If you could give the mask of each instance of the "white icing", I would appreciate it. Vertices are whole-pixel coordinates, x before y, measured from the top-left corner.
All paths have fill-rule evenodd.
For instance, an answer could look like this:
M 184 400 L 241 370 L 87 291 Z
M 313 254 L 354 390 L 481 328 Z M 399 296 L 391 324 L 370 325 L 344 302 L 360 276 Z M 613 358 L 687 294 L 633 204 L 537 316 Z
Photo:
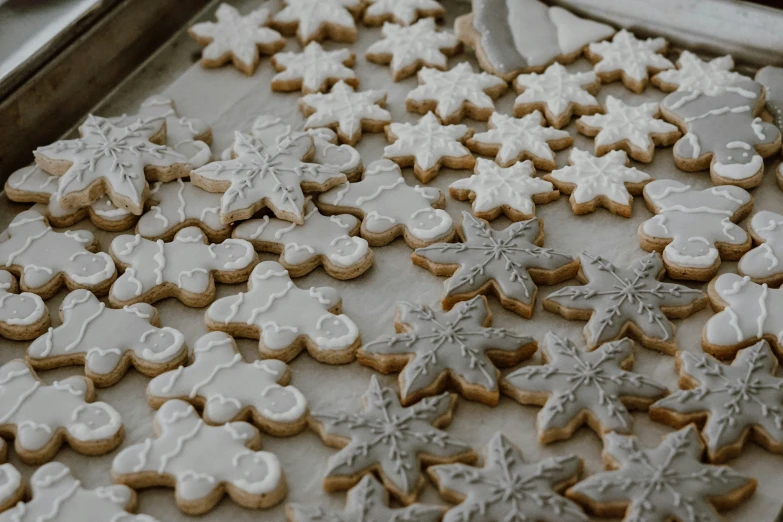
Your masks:
M 401 161 L 405 158 L 413 157 L 415 162 L 415 168 L 427 171 L 438 167 L 443 160 L 462 160 L 466 157 L 472 158 L 471 153 L 463 144 L 471 132 L 470 128 L 465 125 L 442 125 L 432 112 L 428 112 L 418 123 L 391 123 L 386 131 L 395 137 L 392 144 L 385 147 L 383 157 L 389 159 Z
M 515 107 L 522 105 L 534 103 L 543 103 L 546 107 L 546 113 L 552 115 L 551 119 L 556 120 L 573 111 L 575 106 L 579 106 L 584 110 L 595 110 L 600 108 L 599 101 L 585 88 L 596 84 L 597 79 L 594 71 L 569 73 L 567 68 L 556 62 L 551 65 L 541 74 L 523 74 L 516 77 L 513 84 L 517 90 L 523 92 L 515 99 Z
M 706 62 L 690 51 L 684 50 L 677 61 L 678 69 L 671 69 L 660 72 L 655 76 L 658 80 L 675 86 L 678 91 L 699 91 L 709 95 L 714 95 L 723 91 L 725 87 L 747 78 L 731 70 L 734 66 L 733 58 L 729 55 L 718 57 Z
M 646 82 L 650 71 L 658 71 L 675 68 L 673 64 L 661 54 L 668 47 L 665 38 L 651 38 L 644 40 L 639 40 L 629 31 L 622 29 L 616 33 L 611 42 L 598 42 L 589 44 L 590 53 L 599 56 L 600 60 L 594 67 L 595 72 L 609 74 L 620 71 L 635 82 Z
M 392 119 L 390 113 L 383 108 L 386 98 L 385 91 L 373 90 L 355 92 L 351 86 L 342 81 L 338 81 L 332 88 L 329 93 L 315 93 L 304 96 L 299 100 L 300 105 L 306 108 L 309 115 L 305 123 L 305 129 L 313 129 L 323 127 L 335 127 L 342 140 L 353 144 L 361 138 L 363 123 L 366 120 L 377 122 L 391 123 Z
M 347 49 L 340 49 L 333 51 L 324 51 L 323 47 L 317 42 L 310 42 L 301 53 L 283 52 L 275 54 L 273 58 L 276 68 L 281 71 L 273 77 L 272 82 L 288 83 L 293 82 L 301 82 L 302 93 L 323 92 L 328 91 L 331 84 L 339 80 L 349 80 L 356 81 L 356 75 L 350 67 L 354 60 L 353 53 Z
M 211 237 L 226 235 L 231 226 L 222 223 L 219 216 L 220 202 L 220 195 L 202 190 L 191 183 L 181 180 L 176 180 L 169 183 L 156 183 L 155 190 L 150 199 L 158 203 L 151 207 L 150 211 L 141 216 L 136 229 L 137 233 L 146 238 L 157 239 L 179 229 L 184 225 L 197 221 L 196 225 L 203 229 Z
M 297 24 L 297 36 L 302 46 L 313 40 L 318 40 L 330 35 L 330 31 L 323 31 L 324 26 L 336 27 L 340 31 L 355 32 L 356 28 L 353 13 L 362 7 L 362 0 L 285 0 L 283 9 L 274 15 L 274 21 L 284 25 Z
M 26 292 L 17 295 L 15 292 L 16 288 L 16 282 L 12 274 L 4 270 L 0 270 L 0 324 L 4 324 L 6 328 L 23 327 L 40 323 L 48 319 L 48 311 L 42 299 L 37 295 Z
M 365 21 L 369 18 L 374 18 L 391 19 L 396 23 L 404 26 L 411 25 L 415 20 L 421 16 L 430 16 L 441 17 L 445 11 L 442 5 L 435 0 L 368 0 L 368 5 L 364 13 Z

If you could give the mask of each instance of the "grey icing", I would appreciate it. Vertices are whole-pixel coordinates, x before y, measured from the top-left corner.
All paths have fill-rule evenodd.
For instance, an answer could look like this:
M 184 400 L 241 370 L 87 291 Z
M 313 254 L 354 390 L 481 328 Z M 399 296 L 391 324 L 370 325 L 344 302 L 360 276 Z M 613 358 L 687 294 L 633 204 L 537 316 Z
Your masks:
M 682 285 L 661 282 L 657 279 L 663 275 L 663 261 L 656 251 L 637 259 L 624 269 L 618 268 L 601 257 L 594 257 L 586 253 L 580 254 L 581 271 L 587 281 L 584 286 L 569 286 L 550 294 L 546 299 L 567 309 L 592 310 L 592 315 L 585 328 L 585 336 L 590 350 L 605 342 L 618 338 L 629 323 L 636 327 L 642 336 L 671 344 L 674 340 L 674 327 L 661 309 L 687 307 L 704 298 L 703 292 Z
M 163 285 L 172 286 L 189 294 L 209 294 L 214 288 L 214 272 L 240 271 L 252 266 L 257 260 L 254 248 L 249 242 L 238 239 L 227 239 L 218 244 L 209 244 L 207 238 L 198 227 L 187 227 L 178 231 L 171 242 L 153 241 L 143 238 L 139 235 L 117 235 L 112 241 L 110 249 L 112 255 L 125 270 L 111 287 L 110 296 L 119 303 L 151 298 L 147 294 L 156 290 Z
M 662 108 L 682 122 L 688 132 L 674 145 L 674 155 L 684 159 L 694 159 L 712 153 L 711 172 L 729 180 L 742 180 L 756 175 L 763 166 L 763 159 L 756 151 L 756 147 L 773 143 L 780 139 L 780 131 L 773 125 L 762 121 L 757 115 L 762 108 L 759 102 L 763 94 L 762 85 L 748 79 L 724 88 L 720 93 L 709 95 L 696 91 L 684 91 L 671 93 L 661 103 Z
M 778 362 L 766 341 L 760 341 L 754 345 L 739 351 L 731 365 L 724 364 L 707 354 L 695 355 L 684 351 L 680 357 L 680 370 L 682 374 L 698 381 L 698 386 L 678 391 L 656 402 L 652 408 L 668 410 L 680 415 L 705 414 L 706 418 L 702 433 L 711 454 L 727 446 L 743 442 L 748 429 L 759 431 L 773 439 L 778 444 L 783 443 L 783 379 L 775 376 Z
M 666 395 L 668 389 L 643 375 L 626 370 L 634 358 L 632 342 L 627 338 L 603 344 L 592 351 L 579 350 L 570 340 L 548 331 L 542 349 L 546 364 L 526 366 L 506 376 L 503 384 L 512 396 L 527 394 L 539 395 L 544 394 L 549 396 L 538 416 L 538 428 L 540 436 L 552 431 L 567 429 L 573 421 L 585 422 L 578 418 L 586 412 L 596 420 L 601 428 L 600 436 L 607 432 L 631 433 L 633 418 L 623 402 L 625 398 L 640 399 L 652 402 Z
M 276 66 L 284 69 L 273 77 L 272 82 L 287 82 L 301 81 L 303 92 L 329 91 L 329 82 L 340 80 L 356 79 L 356 74 L 349 66 L 353 61 L 353 53 L 345 48 L 332 51 L 325 51 L 319 43 L 312 41 L 300 52 L 281 52 L 274 55 L 273 59 Z
M 752 201 L 750 194 L 742 188 L 731 186 L 723 186 L 700 190 L 694 190 L 691 186 L 672 180 L 658 180 L 645 185 L 644 192 L 645 200 L 654 208 L 657 215 L 642 223 L 640 229 L 645 235 L 658 239 L 671 239 L 663 251 L 663 258 L 667 263 L 677 266 L 701 268 L 708 268 L 720 259 L 716 244 L 743 245 L 748 239 L 747 232 L 734 223 L 736 214 Z
M 750 276 L 754 280 L 760 281 L 772 278 L 780 277 L 783 273 L 783 215 L 764 210 L 754 215 L 750 222 L 749 227 L 755 238 L 761 241 L 759 245 L 746 253 L 739 261 L 738 270 L 741 274 Z
M 431 18 L 425 18 L 409 26 L 403 26 L 387 23 L 383 25 L 382 30 L 383 39 L 374 42 L 366 51 L 366 55 L 378 54 L 391 57 L 390 64 L 391 70 L 395 78 L 398 72 L 412 67 L 417 69 L 421 63 L 431 67 L 446 68 L 448 64 L 448 58 L 444 51 L 452 53 L 458 48 L 459 41 L 453 33 L 436 30 L 435 20 Z
M 122 367 L 122 362 L 128 357 L 133 364 L 139 363 L 152 373 L 157 368 L 159 372 L 168 367 L 172 361 L 182 358 L 187 349 L 182 333 L 172 328 L 153 326 L 157 316 L 155 308 L 148 304 L 141 303 L 119 309 L 108 308 L 87 290 L 75 290 L 67 295 L 61 306 L 62 324 L 33 341 L 28 349 L 27 356 L 32 363 L 46 367 L 51 361 L 76 356 L 83 358 L 87 375 L 105 378 Z M 115 380 L 121 378 L 123 371 Z
M 6 509 L 19 501 L 23 496 L 25 492 L 25 486 L 23 482 L 21 473 L 11 463 L 5 463 L 0 466 L 0 507 Z M 7 448 L 5 440 L 0 439 L 0 452 L 6 456 Z M 0 515 L 0 522 L 13 522 L 11 521 L 3 521 L 3 515 Z
M 374 375 L 363 397 L 363 409 L 358 414 L 341 410 L 313 412 L 312 419 L 321 425 L 324 432 L 332 437 L 338 437 L 346 441 L 345 447 L 328 460 L 325 478 L 350 477 L 366 474 L 376 467 L 385 483 L 390 483 L 399 492 L 407 496 L 414 494 L 423 480 L 420 458 L 459 460 L 472 455 L 471 447 L 433 426 L 450 414 L 454 398 L 448 393 L 426 398 L 407 408 L 402 407 L 394 389 L 382 388 Z
M 439 522 L 443 514 L 443 507 L 420 504 L 414 504 L 401 508 L 392 508 L 388 506 L 388 494 L 382 485 L 373 475 L 365 475 L 358 484 L 348 491 L 344 510 L 340 512 L 332 511 L 322 507 L 313 505 L 296 503 L 288 505 L 287 509 L 291 522 Z
M 60 522 L 81 522 L 88 520 L 99 522 L 157 522 L 155 518 L 141 514 L 130 514 L 126 510 L 135 508 L 135 496 L 133 491 L 125 485 L 115 485 L 103 486 L 90 490 L 83 488 L 80 481 L 74 477 L 70 469 L 60 462 L 51 462 L 37 469 L 31 477 L 31 485 L 32 499 L 26 502 L 21 502 L 12 509 L 0 514 L 0 522 L 41 522 L 49 520 Z
M 307 415 L 307 401 L 299 390 L 292 386 L 282 386 L 278 383 L 286 379 L 289 371 L 285 363 L 275 360 L 257 360 L 252 363 L 246 363 L 238 352 L 233 338 L 224 332 L 212 332 L 199 337 L 193 348 L 194 358 L 193 363 L 165 373 L 151 380 L 147 388 L 148 397 L 167 399 L 181 398 L 190 402 L 198 401 L 204 405 L 204 419 L 211 424 L 221 424 L 240 419 L 247 411 L 262 425 L 270 423 L 297 423 Z
M 254 445 L 259 436 L 257 428 L 245 422 L 232 422 L 219 426 L 209 426 L 199 417 L 192 405 L 179 400 L 172 400 L 163 404 L 155 417 L 158 436 L 125 448 L 114 459 L 112 465 L 112 476 L 119 481 L 148 485 L 152 482 L 171 485 L 175 488 L 178 502 L 207 503 L 214 505 L 221 497 L 214 494 L 228 486 L 243 497 L 257 497 L 275 492 L 285 480 L 277 457 L 270 452 L 250 450 L 247 445 Z
M 91 388 L 88 378 L 73 376 L 46 386 L 23 360 L 13 360 L 0 367 L 0 398 L 0 427 L 3 433 L 14 433 L 16 452 L 37 452 L 47 449 L 54 440 L 56 448 L 63 439 L 81 443 L 112 441 L 122 431 L 122 423 L 119 413 L 106 402 L 88 402 L 86 398 Z
M 115 276 L 116 271 L 113 260 L 104 252 L 92 253 L 88 248 L 92 249 L 95 239 L 92 233 L 84 230 L 60 232 L 54 232 L 43 215 L 35 210 L 27 210 L 14 217 L 7 230 L 0 235 L 0 267 L 13 268 L 20 272 L 20 282 L 23 288 L 34 291 L 48 284 L 54 279 L 63 275 L 73 283 L 89 288 L 100 287 Z
M 485 299 L 479 295 L 469 301 L 457 304 L 450 312 L 437 311 L 428 306 L 403 302 L 398 305 L 398 313 L 395 325 L 401 332 L 363 345 L 362 351 L 382 359 L 386 356 L 408 356 L 409 360 L 400 374 L 400 389 L 403 402 L 407 402 L 409 397 L 430 387 L 445 375 L 449 376 L 492 393 L 497 393 L 499 371 L 493 364 L 493 352 L 505 352 L 504 357 L 519 353 L 524 346 L 535 342 L 532 337 L 523 336 L 512 330 L 486 327 L 485 323 L 489 314 Z
M 775 125 L 780 129 L 783 128 L 783 68 L 772 66 L 765 66 L 758 71 L 755 77 L 756 82 L 762 84 L 766 90 L 766 108 L 772 115 L 775 121 Z
M 749 487 L 749 479 L 726 466 L 717 466 L 701 463 L 702 443 L 693 424 L 678 431 L 668 434 L 656 448 L 643 449 L 634 437 L 610 433 L 604 436 L 604 454 L 618 464 L 618 469 L 594 474 L 569 489 L 569 496 L 577 496 L 599 506 L 609 504 L 629 504 L 625 514 L 624 522 L 677 520 L 683 522 L 716 522 L 720 520 L 710 499 L 719 499 L 732 496 Z
M 18 286 L 12 274 L 4 270 L 0 270 L 0 323 L 6 325 L 6 328 L 23 328 L 38 323 L 48 317 L 49 312 L 41 298 L 37 295 L 25 292 L 17 295 Z
M 532 463 L 524 462 L 520 450 L 500 433 L 496 433 L 487 445 L 484 467 L 479 468 L 462 464 L 449 464 L 432 466 L 428 471 L 437 479 L 440 490 L 465 499 L 458 505 L 450 508 L 444 517 L 444 522 L 469 522 L 524 521 L 528 520 L 540 522 L 586 522 L 588 518 L 578 505 L 558 494 L 557 489 L 563 484 L 578 478 L 582 466 L 581 459 L 574 455 L 551 457 Z
M 377 121 L 388 123 L 392 121 L 391 114 L 382 107 L 386 99 L 386 92 L 378 90 L 356 91 L 349 85 L 342 81 L 337 81 L 329 93 L 316 93 L 303 96 L 299 101 L 300 107 L 307 107 L 310 114 L 305 123 L 305 129 L 312 129 L 324 127 L 337 127 L 340 135 L 349 140 L 356 136 L 360 137 L 364 120 Z
M 500 296 L 525 304 L 534 304 L 537 291 L 535 283 L 527 270 L 554 271 L 574 262 L 573 257 L 534 244 L 541 235 L 540 221 L 536 219 L 514 223 L 502 231 L 494 230 L 484 221 L 474 217 L 467 212 L 463 212 L 461 227 L 464 243 L 440 243 L 417 249 L 414 253 L 438 265 L 458 265 L 458 269 L 444 284 L 444 298 L 470 294 L 490 285 Z

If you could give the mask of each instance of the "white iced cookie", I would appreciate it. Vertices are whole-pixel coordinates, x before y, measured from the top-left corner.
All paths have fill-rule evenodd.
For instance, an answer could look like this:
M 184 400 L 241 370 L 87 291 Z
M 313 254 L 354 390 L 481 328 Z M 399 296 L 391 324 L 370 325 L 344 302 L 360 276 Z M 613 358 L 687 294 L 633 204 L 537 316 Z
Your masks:
M 14 340 L 26 340 L 35 338 L 44 333 L 49 326 L 49 312 L 40 296 L 27 292 L 18 294 L 18 285 L 16 280 L 10 272 L 0 269 L 0 336 Z
M 431 17 L 436 18 L 441 18 L 446 13 L 444 8 L 437 0 L 368 0 L 368 4 L 364 12 L 363 19 L 365 24 L 374 26 L 379 25 L 385 22 L 393 22 L 402 26 L 408 26 L 412 24 L 419 18 Z
M 318 42 L 310 42 L 302 52 L 282 52 L 275 54 L 272 58 L 273 65 L 279 72 L 272 78 L 270 86 L 272 90 L 286 92 L 300 90 L 304 95 L 316 92 L 328 92 L 332 85 L 338 81 L 343 81 L 355 88 L 360 84 L 352 68 L 355 59 L 354 54 L 347 49 L 340 49 L 333 51 L 325 51 Z
M 749 224 L 748 228 L 750 235 L 757 246 L 742 256 L 737 267 L 739 274 L 750 276 L 753 281 L 759 283 L 766 283 L 773 286 L 779 286 L 783 279 L 783 222 L 783 215 L 764 210 L 754 215 Z
M 283 9 L 276 13 L 272 21 L 272 25 L 286 35 L 296 35 L 303 46 L 312 41 L 321 41 L 328 39 L 340 42 L 355 42 L 357 35 L 357 31 L 354 18 L 363 8 L 363 0 L 285 0 Z
M 655 75 L 652 79 L 652 83 L 660 89 L 667 92 L 678 91 L 699 91 L 709 95 L 713 95 L 722 92 L 725 87 L 747 79 L 748 78 L 736 72 L 731 71 L 734 67 L 734 61 L 731 55 L 720 56 L 709 61 L 704 61 L 697 55 L 684 49 L 677 60 L 678 68 L 665 70 Z
M 0 466 L 0 513 L 2 513 L 18 503 L 23 499 L 25 492 L 25 485 L 22 480 L 20 472 L 10 463 L 5 463 Z M 0 454 L 2 454 L 2 461 L 4 461 L 7 451 L 6 442 L 0 438 Z M 0 514 L 0 522 L 19 522 L 14 520 L 7 521 L 3 521 L 4 515 Z

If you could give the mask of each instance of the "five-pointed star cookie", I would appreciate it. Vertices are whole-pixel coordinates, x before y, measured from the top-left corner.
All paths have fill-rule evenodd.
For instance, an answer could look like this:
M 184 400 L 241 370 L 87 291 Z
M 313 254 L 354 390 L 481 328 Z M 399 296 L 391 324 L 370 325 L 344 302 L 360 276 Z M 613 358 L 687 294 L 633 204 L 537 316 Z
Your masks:
M 275 54 L 272 58 L 272 63 L 279 72 L 271 80 L 271 90 L 287 92 L 299 90 L 304 94 L 319 92 L 328 92 L 331 86 L 338 81 L 342 81 L 355 88 L 360 84 L 352 68 L 355 58 L 354 54 L 347 49 L 340 49 L 333 51 L 325 51 L 318 42 L 310 42 L 302 52 L 282 52 Z
M 749 276 L 755 283 L 764 283 L 777 287 L 783 282 L 783 225 L 783 215 L 765 210 L 754 215 L 750 222 L 748 229 L 750 235 L 758 246 L 747 252 L 739 261 L 737 268 L 740 275 Z
M 364 394 L 362 411 L 358 413 L 347 412 L 343 409 L 312 412 L 310 419 L 311 427 L 319 434 L 327 445 L 342 449 L 328 460 L 324 488 L 328 491 L 346 490 L 356 484 L 362 476 L 374 472 L 378 474 L 387 490 L 404 504 L 411 504 L 416 500 L 425 480 L 420 468 L 432 465 L 458 462 L 473 463 L 477 455 L 468 445 L 454 438 L 440 429 L 450 423 L 456 396 L 448 393 L 426 398 L 409 407 L 402 407 L 394 389 L 381 387 L 376 377 L 372 376 L 368 390 Z
M 600 207 L 605 207 L 615 214 L 625 217 L 631 217 L 632 211 L 633 195 L 641 194 L 644 186 L 653 180 L 648 174 L 630 166 L 630 162 L 625 151 L 611 151 L 600 157 L 595 157 L 590 153 L 574 147 L 570 152 L 569 165 L 545 175 L 544 179 L 550 181 L 559 191 L 570 195 L 571 208 L 575 214 L 591 213 Z
M 437 0 L 368 0 L 368 5 L 364 13 L 363 18 L 364 23 L 368 25 L 380 25 L 385 22 L 393 22 L 397 24 L 405 26 L 410 25 L 418 18 L 431 17 L 440 18 L 446 13 L 444 8 Z
M 734 62 L 731 54 L 715 58 L 709 61 L 704 61 L 697 55 L 684 49 L 677 61 L 678 69 L 669 69 L 656 74 L 651 80 L 654 85 L 665 92 L 680 91 L 700 91 L 712 95 L 722 92 L 725 87 L 748 78 L 736 72 L 731 71 L 734 67 Z
M 508 167 L 502 167 L 490 160 L 479 158 L 476 163 L 473 175 L 453 182 L 449 187 L 449 192 L 452 197 L 459 200 L 471 200 L 473 212 L 479 218 L 492 220 L 503 214 L 513 221 L 527 220 L 535 217 L 535 204 L 546 204 L 559 198 L 559 193 L 548 180 L 533 177 L 535 169 L 531 160 L 516 163 Z
M 466 116 L 474 120 L 487 121 L 495 109 L 493 100 L 505 92 L 507 85 L 505 81 L 485 72 L 475 73 L 469 63 L 463 62 L 446 71 L 425 67 L 418 72 L 419 86 L 406 95 L 406 107 L 408 111 L 422 113 L 434 111 L 441 121 L 448 124 L 458 123 Z
M 372 44 L 367 50 L 365 56 L 369 61 L 383 65 L 390 64 L 394 81 L 399 81 L 414 74 L 424 66 L 441 70 L 446 70 L 448 58 L 460 52 L 462 47 L 460 42 L 453 33 L 437 31 L 433 18 L 427 18 L 407 27 L 395 24 L 385 23 L 382 29 L 383 39 Z
M 270 24 L 286 35 L 296 34 L 301 44 L 305 45 L 312 41 L 322 41 L 326 39 L 342 42 L 355 42 L 357 33 L 354 17 L 363 7 L 363 0 L 285 0 L 283 9 L 276 14 Z
M 542 73 L 521 74 L 515 78 L 514 87 L 521 94 L 515 99 L 514 112 L 517 117 L 540 109 L 546 116 L 547 120 L 553 127 L 560 129 L 569 123 L 573 115 L 590 115 L 603 111 L 594 95 L 600 87 L 600 83 L 594 71 L 569 73 L 565 67 L 556 61 Z
M 723 462 L 740 454 L 748 437 L 777 454 L 783 452 L 783 378 L 776 376 L 778 361 L 766 341 L 760 341 L 754 345 L 739 351 L 731 365 L 723 364 L 708 354 L 695 355 L 687 352 L 679 353 L 680 382 L 682 389 L 658 401 L 650 407 L 650 416 L 655 420 L 680 428 L 695 421 L 702 425 L 702 437 L 706 442 L 708 458 L 712 462 Z
M 545 126 L 544 118 L 540 112 L 536 110 L 520 118 L 516 118 L 496 112 L 490 117 L 487 131 L 474 135 L 466 141 L 467 148 L 479 154 L 486 155 L 494 155 L 496 163 L 503 167 L 510 167 L 516 162 L 528 159 L 532 161 L 536 169 L 551 170 L 556 168 L 554 151 L 560 150 L 572 145 L 573 139 L 568 132 Z
M 631 433 L 633 419 L 628 409 L 644 409 L 668 393 L 666 388 L 641 374 L 629 371 L 633 364 L 632 342 L 627 338 L 603 344 L 593 351 L 580 350 L 569 340 L 548 331 L 543 344 L 542 353 L 544 364 L 523 367 L 508 375 L 501 382 L 502 391 L 522 404 L 530 404 L 543 406 L 538 415 L 538 439 L 542 444 L 570 438 L 581 425 L 588 424 L 600 437 L 609 432 Z
M 725 466 L 716 466 L 702 463 L 703 444 L 695 427 L 691 425 L 679 431 L 668 434 L 656 448 L 643 450 L 635 437 L 610 433 L 604 436 L 604 460 L 611 471 L 596 473 L 568 489 L 566 493 L 567 497 L 581 504 L 591 512 L 603 517 L 619 517 L 624 515 L 623 522 L 634 522 L 675 520 L 685 522 L 720 522 L 716 511 L 734 507 L 753 494 L 757 481 L 744 476 Z
M 531 318 L 537 295 L 536 283 L 552 285 L 573 277 L 577 273 L 578 263 L 571 257 L 540 246 L 543 242 L 543 224 L 536 219 L 514 223 L 504 230 L 493 230 L 488 223 L 463 212 L 459 234 L 464 243 L 440 243 L 417 249 L 412 255 L 413 262 L 431 271 L 436 275 L 450 277 L 444 284 L 442 302 L 444 309 L 449 310 L 458 302 L 468 300 L 479 294 L 496 293 L 504 307 L 526 318 Z
M 453 169 L 472 169 L 476 160 L 464 144 L 474 131 L 465 125 L 442 125 L 433 113 L 429 112 L 416 123 L 392 123 L 385 128 L 386 135 L 391 144 L 385 147 L 383 157 L 391 160 L 403 167 L 414 166 L 414 175 L 423 183 L 427 183 L 436 177 L 441 166 Z
M 430 467 L 427 472 L 438 486 L 441 495 L 447 500 L 458 504 L 446 512 L 442 522 L 494 522 L 498 521 L 521 522 L 529 520 L 539 522 L 587 522 L 587 517 L 579 506 L 559 494 L 578 480 L 582 469 L 582 460 L 574 455 L 553 457 L 529 464 L 524 462 L 520 450 L 500 433 L 496 433 L 487 446 L 484 466 L 479 468 L 462 464 L 449 464 Z
M 272 54 L 285 47 L 285 39 L 275 30 L 265 27 L 269 19 L 269 11 L 264 8 L 256 9 L 243 17 L 234 6 L 222 3 L 215 12 L 216 22 L 202 22 L 190 27 L 189 34 L 199 43 L 206 46 L 202 52 L 201 64 L 205 67 L 219 67 L 229 62 L 246 75 L 253 75 L 260 61 L 260 53 Z
M 449 312 L 437 311 L 428 306 L 403 302 L 398 304 L 395 325 L 396 334 L 378 339 L 363 346 L 356 355 L 360 363 L 385 373 L 401 371 L 399 378 L 402 405 L 409 405 L 424 397 L 440 393 L 448 387 L 455 389 L 466 399 L 496 405 L 499 399 L 498 378 L 500 373 L 496 366 L 508 367 L 532 356 L 537 346 L 535 339 L 504 328 L 491 328 L 492 317 L 485 296 L 477 296 L 469 301 L 459 303 Z
M 364 475 L 357 485 L 350 489 L 347 494 L 345 509 L 341 512 L 331 511 L 316 505 L 295 503 L 286 505 L 287 519 L 292 522 L 439 522 L 443 516 L 444 508 L 440 506 L 421 504 L 416 503 L 402 508 L 389 508 L 389 495 L 380 482 L 372 475 Z
M 326 127 L 335 131 L 342 142 L 353 146 L 362 138 L 362 131 L 373 132 L 381 132 L 386 124 L 392 123 L 391 114 L 383 108 L 386 100 L 386 92 L 374 90 L 355 92 L 351 86 L 342 81 L 338 81 L 329 93 L 320 93 L 308 94 L 299 100 L 299 108 L 307 117 L 305 124 L 305 129 L 313 129 L 321 127 Z
M 655 146 L 667 146 L 675 143 L 681 134 L 677 127 L 660 119 L 660 105 L 656 102 L 643 103 L 639 105 L 628 105 L 610 95 L 606 100 L 606 114 L 599 114 L 583 116 L 576 121 L 577 130 L 581 133 L 595 138 L 595 153 L 600 156 L 612 150 L 624 150 L 631 158 L 644 163 L 651 163 Z
M 593 350 L 605 342 L 619 339 L 629 334 L 644 346 L 669 354 L 674 354 L 677 350 L 673 326 L 667 317 L 684 318 L 704 307 L 708 300 L 703 292 L 677 284 L 659 282 L 665 271 L 661 257 L 656 251 L 637 259 L 624 269 L 619 268 L 600 256 L 595 257 L 581 252 L 579 276 L 585 286 L 569 286 L 552 293 L 543 300 L 544 308 L 568 319 L 587 320 L 584 333 L 588 349 Z

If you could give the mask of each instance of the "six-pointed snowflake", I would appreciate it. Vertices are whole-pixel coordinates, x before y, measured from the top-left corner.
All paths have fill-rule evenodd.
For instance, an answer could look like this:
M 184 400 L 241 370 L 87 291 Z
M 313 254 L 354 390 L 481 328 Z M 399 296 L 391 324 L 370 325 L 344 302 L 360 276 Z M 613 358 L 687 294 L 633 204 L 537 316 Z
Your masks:
M 333 51 L 325 51 L 319 43 L 311 42 L 300 53 L 288 52 L 283 52 L 275 54 L 272 59 L 273 65 L 280 72 L 273 77 L 271 85 L 274 90 L 287 91 L 301 89 L 303 94 L 318 92 L 326 92 L 333 83 L 341 80 L 356 88 L 359 82 L 354 72 L 350 67 L 354 64 L 354 54 L 347 49 L 340 49 Z
M 369 25 L 377 25 L 383 21 L 391 21 L 401 25 L 411 25 L 417 18 L 424 17 L 441 17 L 446 13 L 444 8 L 437 0 L 368 0 L 368 5 L 364 14 L 364 22 Z
M 606 82 L 620 78 L 625 86 L 634 92 L 641 92 L 647 83 L 650 72 L 655 72 L 675 68 L 673 64 L 661 54 L 666 51 L 668 44 L 664 38 L 652 38 L 645 40 L 638 40 L 634 34 L 624 29 L 616 33 L 611 42 L 607 41 L 590 43 L 586 55 L 595 63 L 594 70 L 602 81 Z
M 704 61 L 695 54 L 685 50 L 681 54 L 678 60 L 679 69 L 671 69 L 660 72 L 653 79 L 654 84 L 666 91 L 676 90 L 683 91 L 700 91 L 708 95 L 714 95 L 722 92 L 725 87 L 748 78 L 738 73 L 733 72 L 734 62 L 731 54 L 715 58 L 709 61 Z
M 293 34 L 294 29 L 301 44 L 305 45 L 312 41 L 321 41 L 327 38 L 337 41 L 352 42 L 356 39 L 356 27 L 353 13 L 361 9 L 363 4 L 361 0 L 285 0 L 283 9 L 274 16 L 272 23 L 278 29 L 286 34 Z

